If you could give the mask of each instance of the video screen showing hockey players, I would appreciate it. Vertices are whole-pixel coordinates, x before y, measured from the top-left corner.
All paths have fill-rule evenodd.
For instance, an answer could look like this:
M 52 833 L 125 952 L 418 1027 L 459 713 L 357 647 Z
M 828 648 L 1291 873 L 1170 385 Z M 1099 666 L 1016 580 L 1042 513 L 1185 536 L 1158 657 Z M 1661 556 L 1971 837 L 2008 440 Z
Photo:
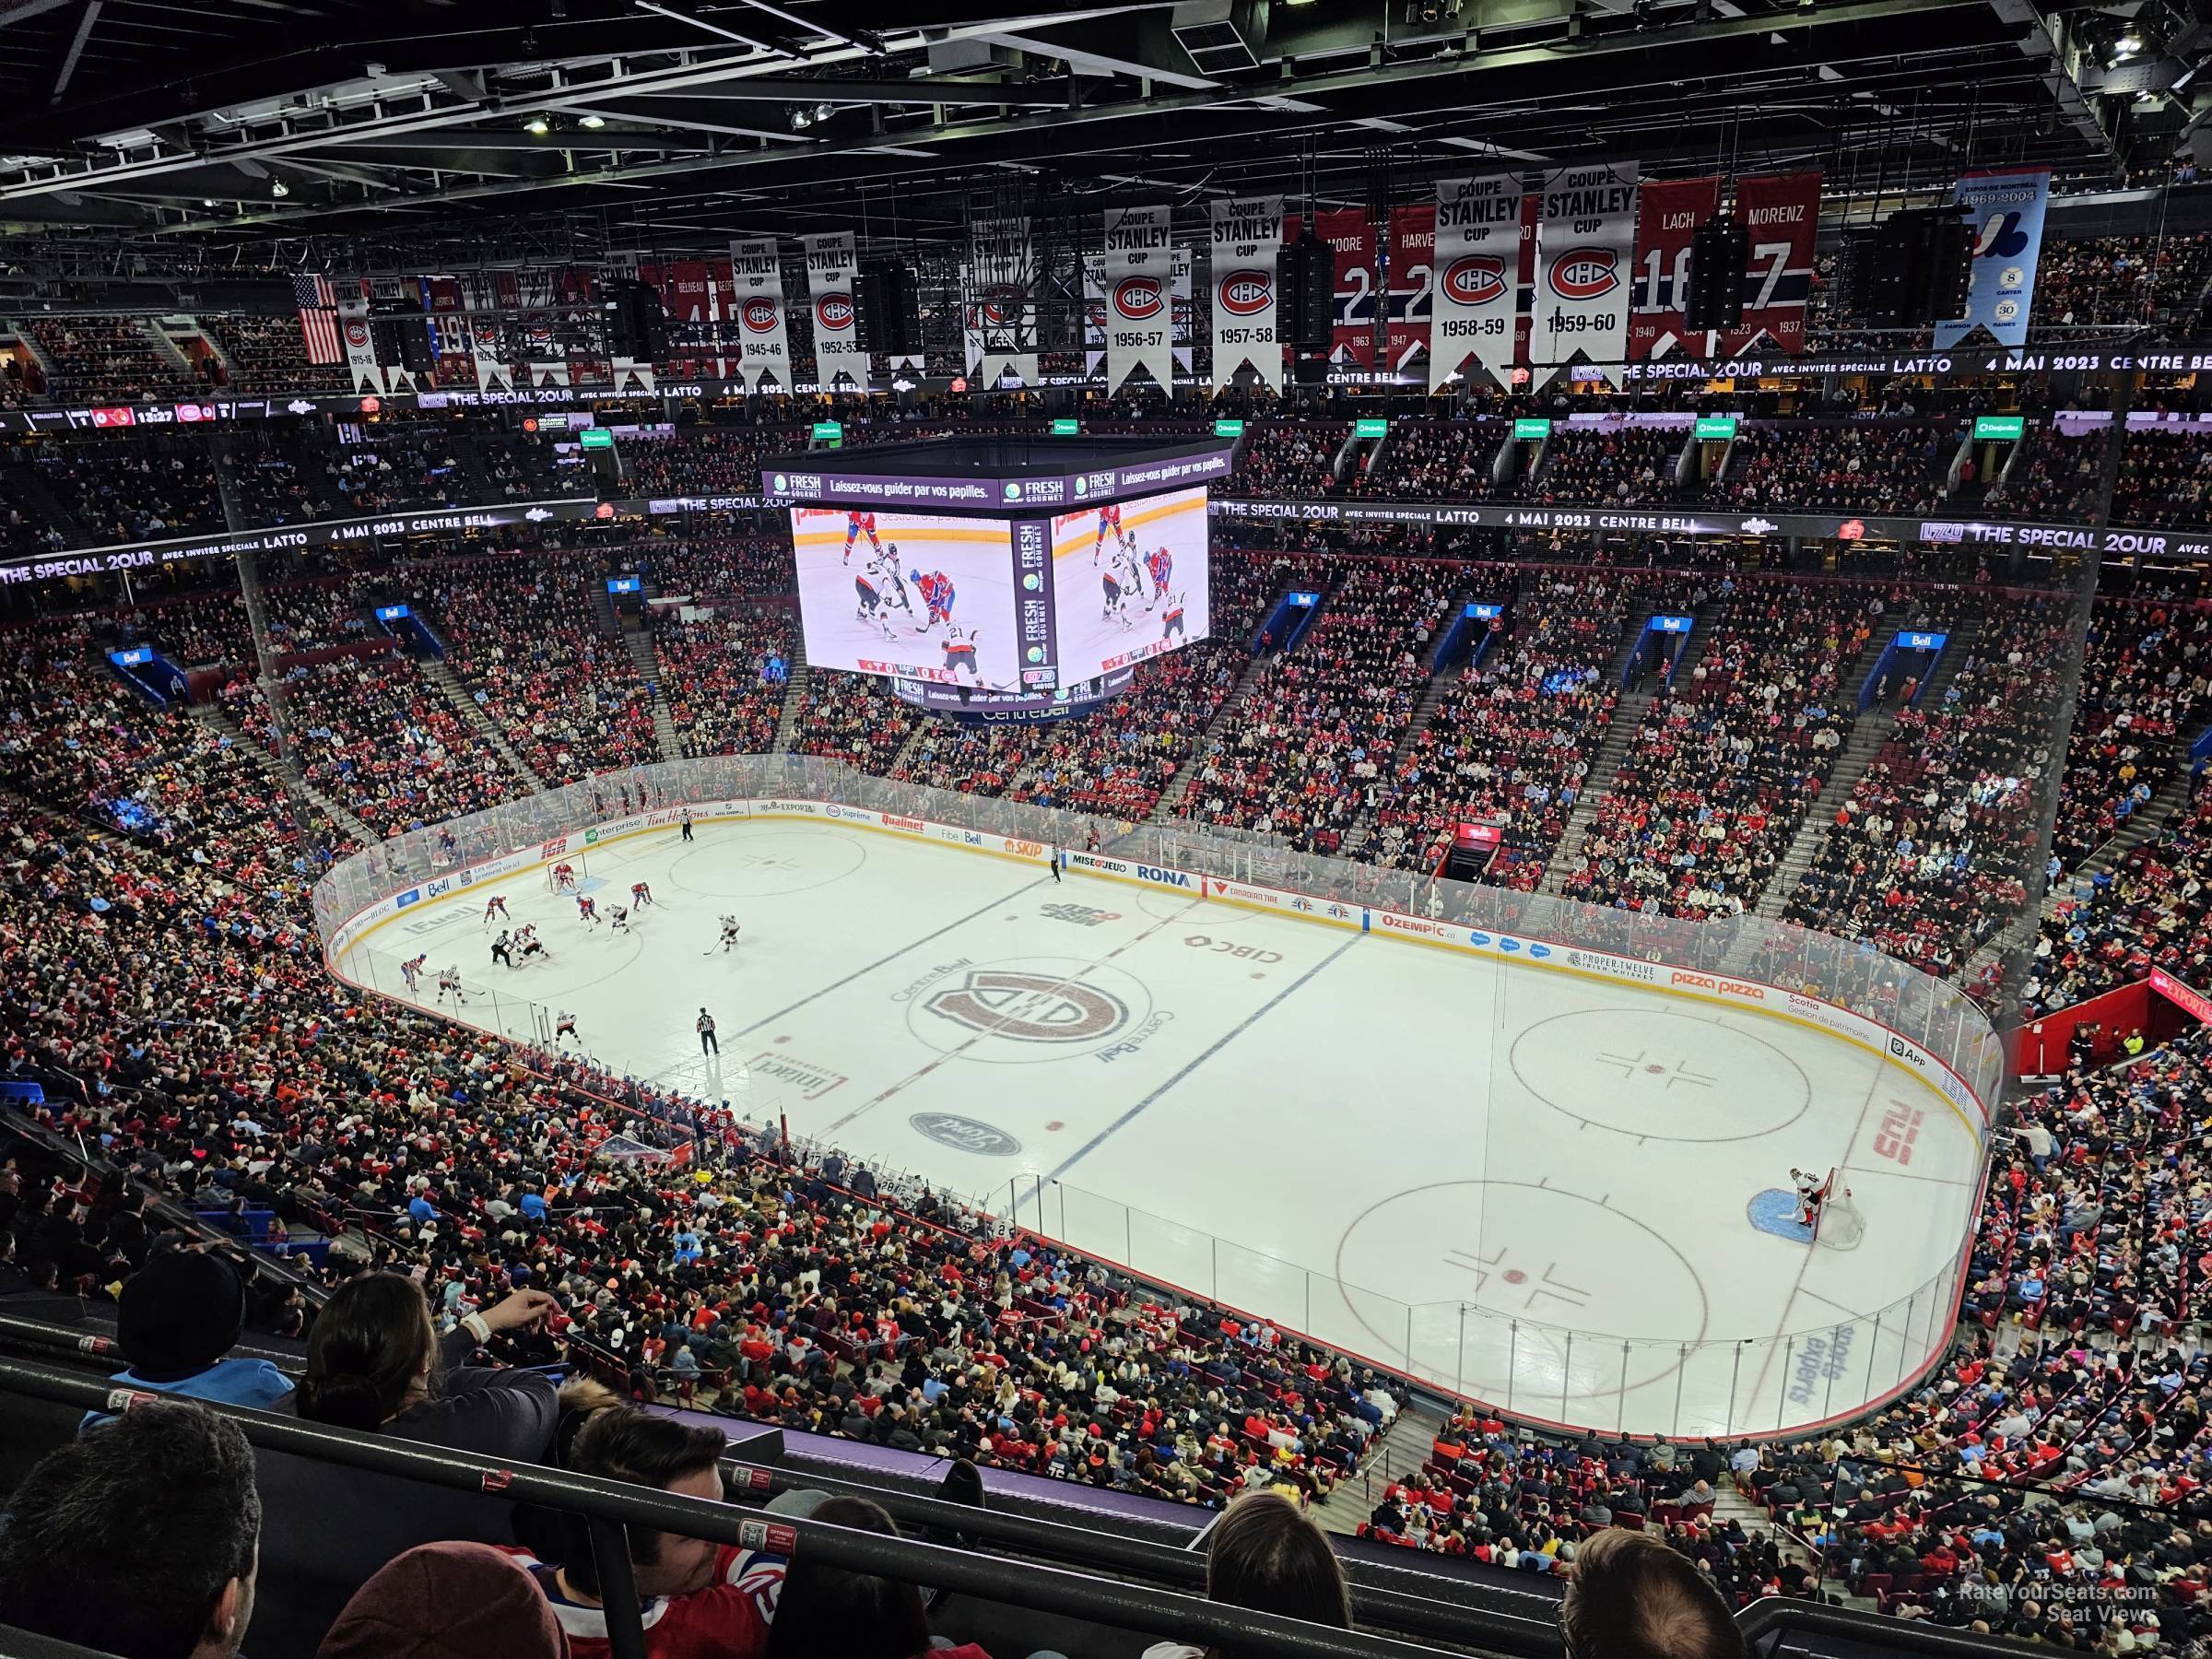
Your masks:
M 931 681 L 943 685 L 1010 689 L 1018 677 L 1010 526 L 1006 521 L 898 512 L 801 507 L 791 512 L 806 650 L 809 665 Z
M 1070 685 L 1196 641 L 1209 636 L 1206 491 L 1194 488 L 1060 515 L 1053 524 L 1054 603 L 1061 684 Z

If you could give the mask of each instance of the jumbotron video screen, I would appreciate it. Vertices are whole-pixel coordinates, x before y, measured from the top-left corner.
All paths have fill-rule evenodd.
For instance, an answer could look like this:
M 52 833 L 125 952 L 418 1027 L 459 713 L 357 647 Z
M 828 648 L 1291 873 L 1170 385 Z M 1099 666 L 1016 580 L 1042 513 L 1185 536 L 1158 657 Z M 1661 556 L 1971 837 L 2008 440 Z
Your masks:
M 1053 603 L 1060 667 L 1064 684 L 1088 679 L 1192 643 L 1210 635 L 1207 493 L 1203 488 L 1172 491 L 1060 515 L 1053 523 Z
M 810 666 L 1007 690 L 1018 685 L 1018 647 L 1010 523 L 1005 519 L 800 507 L 791 512 L 805 643 Z

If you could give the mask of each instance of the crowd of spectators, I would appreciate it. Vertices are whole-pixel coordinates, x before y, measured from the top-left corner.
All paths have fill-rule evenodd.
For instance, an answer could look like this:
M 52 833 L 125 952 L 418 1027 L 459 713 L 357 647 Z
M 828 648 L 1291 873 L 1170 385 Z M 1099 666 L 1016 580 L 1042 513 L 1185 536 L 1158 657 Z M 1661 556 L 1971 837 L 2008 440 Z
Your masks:
M 2022 452 L 2015 455 L 2006 477 L 1992 482 L 1983 503 L 1992 513 L 2043 521 L 2081 522 L 2092 513 L 2100 488 L 2107 434 L 2100 428 L 2069 437 L 2053 425 L 2032 424 L 2029 429 Z
M 453 432 L 432 425 L 381 425 L 364 431 L 359 440 L 342 441 L 323 455 L 338 516 L 350 516 L 468 504 L 479 489 L 457 457 Z
M 2030 326 L 2042 330 L 2077 330 L 2094 327 L 2147 327 L 2173 320 L 2192 324 L 2212 273 L 2212 234 L 2195 233 L 2147 236 L 2109 236 L 2044 243 L 2036 269 Z
M 785 699 L 795 637 L 793 616 L 780 607 L 725 608 L 688 621 L 672 613 L 655 617 L 653 636 L 665 697 L 685 756 L 767 753 L 773 746 Z
M 1676 469 L 1688 438 L 1683 428 L 1623 427 L 1608 429 L 1557 425 L 1545 443 L 1542 465 L 1534 477 L 1519 481 L 1520 498 L 1548 505 L 1587 502 L 1628 506 L 1673 501 L 1680 496 Z
M 2184 759 L 2181 750 L 2200 727 L 2200 711 L 2212 711 L 2212 606 L 2153 601 L 2101 601 L 2091 618 L 2053 842 L 2056 865 L 2070 870 L 2088 859 L 2152 800 Z
M 1335 472 L 1336 459 L 1349 435 L 1347 422 L 1265 421 L 1248 423 L 1226 493 L 1280 499 L 1308 499 L 1336 494 L 1342 488 Z
M 1724 577 L 1715 592 L 1723 608 L 1700 653 L 1692 637 L 1687 675 L 1664 657 L 1654 666 L 1658 681 L 1638 731 L 1584 836 L 1561 891 L 1569 898 L 1686 917 L 1735 916 L 1756 904 L 1791 835 L 1825 783 L 1853 721 L 1855 690 L 1841 681 L 1872 634 L 1879 597 L 1838 586 L 1760 582 L 1741 588 Z
M 226 529 L 227 524 L 218 486 L 204 448 L 187 440 L 116 436 L 41 443 L 35 452 L 36 476 L 75 522 L 82 546 L 102 546 Z
M 684 428 L 672 436 L 626 441 L 623 456 L 627 482 L 638 493 L 647 496 L 759 496 L 765 458 L 804 444 L 796 430 L 716 426 Z
M 2193 430 L 2150 428 L 2128 431 L 2113 491 L 2110 517 L 2111 523 L 2161 527 L 2199 527 L 2205 523 L 2212 479 L 2212 446 L 2206 434 Z
M 576 434 L 522 433 L 508 431 L 488 431 L 474 434 L 472 441 L 495 500 L 520 500 L 596 494 L 598 486 Z
M 1425 419 L 1394 423 L 1373 467 L 1360 477 L 1361 492 L 1388 499 L 1483 500 L 1497 494 L 1490 467 L 1509 429 L 1496 423 Z
M 29 320 L 29 332 L 53 368 L 49 391 L 54 397 L 123 403 L 175 396 L 194 390 L 194 381 L 159 350 L 147 332 L 152 324 L 132 317 L 96 315 L 41 315 Z
M 228 389 L 241 394 L 345 390 L 347 371 L 342 363 L 311 364 L 308 359 L 298 313 L 279 314 L 197 312 L 195 316 L 208 338 L 220 349 L 229 365 Z
M 1747 426 L 1739 430 L 1720 476 L 1705 485 L 1706 499 L 1741 508 L 1774 512 L 1833 512 L 1900 514 L 1933 510 L 1943 496 L 1946 471 L 1956 447 L 1956 435 L 1923 423 L 1865 423 L 1794 428 Z
M 794 751 L 840 759 L 862 771 L 888 776 L 894 762 L 923 717 L 913 706 L 893 696 L 885 682 L 875 677 L 832 673 L 810 674 L 794 722 L 792 743 Z

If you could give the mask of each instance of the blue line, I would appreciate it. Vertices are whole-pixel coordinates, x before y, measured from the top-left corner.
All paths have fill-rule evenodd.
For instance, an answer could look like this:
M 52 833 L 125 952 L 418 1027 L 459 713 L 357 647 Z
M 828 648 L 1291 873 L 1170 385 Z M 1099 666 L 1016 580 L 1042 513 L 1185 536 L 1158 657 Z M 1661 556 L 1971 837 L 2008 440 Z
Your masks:
M 1355 933 L 1338 947 L 1226 1032 L 1171 1077 L 1047 1174 L 1043 1179 L 1055 1181 L 1185 1079 L 1191 1073 L 1302 987 L 1359 940 L 1360 935 Z

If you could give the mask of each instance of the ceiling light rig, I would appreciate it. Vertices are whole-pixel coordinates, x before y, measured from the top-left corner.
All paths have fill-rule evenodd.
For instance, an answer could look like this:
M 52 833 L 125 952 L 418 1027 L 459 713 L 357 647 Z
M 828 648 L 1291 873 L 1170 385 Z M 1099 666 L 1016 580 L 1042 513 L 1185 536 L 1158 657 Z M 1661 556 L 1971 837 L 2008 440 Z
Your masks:
M 545 115 L 537 115 L 529 120 L 524 126 L 525 131 L 534 135 L 545 135 L 550 132 L 550 124 Z

